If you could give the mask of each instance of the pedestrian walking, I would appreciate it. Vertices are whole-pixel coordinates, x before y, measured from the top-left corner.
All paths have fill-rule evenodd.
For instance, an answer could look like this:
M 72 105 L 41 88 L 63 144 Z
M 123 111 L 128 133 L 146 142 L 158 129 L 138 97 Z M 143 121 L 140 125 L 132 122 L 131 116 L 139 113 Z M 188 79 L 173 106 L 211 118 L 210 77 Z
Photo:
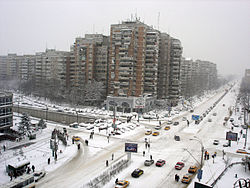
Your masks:
M 114 154 L 112 152 L 112 161 L 114 158 Z
M 152 155 L 150 155 L 150 159 L 152 160 Z
M 116 178 L 115 183 L 116 185 L 118 182 L 118 178 Z
M 150 144 L 148 142 L 148 148 L 150 148 Z
M 9 173 L 10 179 L 11 182 L 13 177 L 12 172 Z
M 143 158 L 145 155 L 145 151 L 143 151 Z
M 146 150 L 147 149 L 148 143 L 146 141 L 145 146 Z
M 209 154 L 208 152 L 207 159 L 208 161 L 209 159 Z
M 32 170 L 34 173 L 35 169 L 35 166 L 33 164 L 32 166 Z
M 108 167 L 108 160 L 106 160 L 106 167 Z
M 48 166 L 50 163 L 50 158 L 48 158 Z
M 88 145 L 88 140 L 85 140 L 85 143 L 87 147 Z
M 177 175 L 176 180 L 178 182 L 180 178 L 179 175 Z
M 177 181 L 177 176 L 179 175 L 175 174 L 175 181 Z
M 5 151 L 6 150 L 6 146 L 4 144 L 3 146 L 3 150 Z

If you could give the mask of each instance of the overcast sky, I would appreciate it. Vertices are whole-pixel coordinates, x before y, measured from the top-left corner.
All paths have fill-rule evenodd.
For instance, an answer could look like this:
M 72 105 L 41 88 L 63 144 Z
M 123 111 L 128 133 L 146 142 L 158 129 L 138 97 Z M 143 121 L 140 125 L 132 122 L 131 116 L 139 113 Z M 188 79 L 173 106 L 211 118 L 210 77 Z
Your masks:
M 152 25 L 158 28 L 158 18 L 159 12 L 159 28 L 161 32 L 167 32 L 172 36 L 181 40 L 183 48 L 183 56 L 195 59 L 207 60 L 217 64 L 219 74 L 243 74 L 245 69 L 250 67 L 250 0 L 0 0 L 0 55 L 7 55 L 8 53 L 27 54 L 32 54 L 43 51 L 47 48 L 55 48 L 58 50 L 68 50 L 76 37 L 83 36 L 87 33 L 101 33 L 109 36 L 110 24 L 116 24 L 124 20 L 130 19 L 132 14 L 148 25 Z

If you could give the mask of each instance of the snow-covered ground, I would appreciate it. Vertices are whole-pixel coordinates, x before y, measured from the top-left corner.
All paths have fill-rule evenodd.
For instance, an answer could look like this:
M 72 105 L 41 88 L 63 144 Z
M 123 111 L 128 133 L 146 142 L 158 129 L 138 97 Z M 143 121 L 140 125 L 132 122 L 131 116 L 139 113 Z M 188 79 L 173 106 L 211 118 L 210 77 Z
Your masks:
M 225 168 L 225 161 L 234 162 L 238 162 L 246 155 L 236 153 L 237 148 L 243 148 L 244 144 L 244 140 L 241 135 L 239 142 L 232 142 L 232 147 L 222 147 L 226 142 L 226 132 L 230 130 L 232 126 L 229 122 L 223 127 L 224 118 L 229 114 L 228 109 L 234 105 L 236 100 L 239 85 L 237 84 L 207 115 L 199 125 L 195 124 L 191 119 L 192 114 L 201 115 L 221 97 L 225 91 L 224 88 L 208 94 L 202 98 L 193 102 L 194 114 L 187 111 L 180 111 L 172 115 L 171 119 L 180 123 L 176 126 L 171 125 L 170 130 L 164 130 L 165 125 L 170 118 L 165 117 L 166 111 L 153 111 L 158 114 L 163 128 L 159 130 L 160 136 L 145 135 L 145 130 L 150 129 L 154 131 L 155 126 L 159 125 L 159 121 L 140 118 L 140 123 L 137 122 L 137 117 L 133 118 L 131 124 L 123 123 L 118 127 L 125 127 L 125 132 L 120 135 L 112 135 L 108 140 L 108 136 L 111 130 L 101 130 L 99 133 L 99 127 L 95 126 L 93 139 L 90 139 L 90 134 L 93 130 L 87 130 L 83 127 L 75 128 L 67 128 L 69 135 L 69 139 L 66 147 L 59 143 L 59 150 L 63 152 L 58 154 L 58 159 L 56 162 L 52 156 L 49 141 L 53 128 L 61 129 L 66 126 L 48 121 L 48 127 L 37 134 L 37 139 L 31 141 L 35 143 L 28 146 L 29 140 L 11 143 L 9 142 L 0 142 L 7 146 L 7 150 L 0 155 L 0 184 L 7 183 L 10 179 L 5 171 L 5 165 L 11 162 L 27 159 L 36 167 L 36 170 L 45 170 L 48 174 L 38 182 L 38 187 L 85 187 L 87 183 L 105 171 L 111 166 L 122 159 L 126 159 L 127 155 L 124 151 L 125 142 L 138 143 L 138 153 L 132 153 L 130 165 L 111 178 L 110 182 L 103 186 L 104 188 L 114 187 L 115 179 L 127 179 L 130 183 L 130 187 L 187 187 L 183 183 L 174 181 L 174 175 L 177 174 L 181 177 L 186 174 L 190 165 L 194 165 L 198 166 L 201 158 L 201 143 L 210 154 L 210 159 L 204 161 L 202 183 L 211 184 Z M 237 172 L 237 177 L 245 178 L 249 177 L 249 171 L 244 172 L 244 168 L 240 165 L 235 165 L 227 170 L 220 180 L 215 185 L 215 187 L 231 187 L 236 180 L 235 175 Z M 166 164 L 162 167 L 156 167 L 154 164 L 148 167 L 144 166 L 145 159 L 149 159 L 151 154 L 155 162 L 159 159 L 166 159 Z M 132 178 L 131 173 L 135 168 L 140 168 L 144 170 L 144 174 L 138 178 Z M 96 112 L 105 114 L 112 114 L 108 111 L 86 108 L 85 110 L 81 109 L 85 114 Z M 79 151 L 76 144 L 72 144 L 71 136 L 79 136 L 81 147 Z M 174 165 L 179 161 L 185 162 L 185 166 L 182 170 L 178 171 L 174 169 Z M 243 121 L 237 119 L 242 115 L 234 110 L 233 117 L 238 125 Z M 37 107 L 38 102 L 32 102 L 32 99 L 27 100 L 27 97 L 23 97 L 25 103 L 29 103 Z M 18 145 L 22 145 L 23 157 L 20 153 L 20 149 L 10 149 Z M 150 148 L 145 148 L 145 137 L 150 143 Z M 69 107 L 60 107 L 60 109 L 70 111 L 75 112 Z M 181 120 L 185 116 L 191 123 L 187 127 L 187 122 Z M 240 133 L 241 127 L 234 127 L 234 132 Z M 188 187 L 193 187 L 194 181 L 198 181 L 194 175 L 193 180 Z M 214 152 L 218 152 L 214 162 L 211 156 Z M 41 108 L 48 106 L 54 106 L 48 103 L 42 103 Z M 213 145 L 214 138 L 219 140 L 219 145 Z M 175 135 L 180 136 L 180 141 L 173 140 Z M 89 142 L 88 147 L 83 141 L 87 139 Z M 18 123 L 20 120 L 17 116 L 14 123 Z M 106 160 L 109 160 L 109 167 L 106 167 Z M 51 162 L 49 166 L 47 161 L 50 156 Z M 223 160 L 222 149 L 226 153 Z M 249 153 L 249 142 L 246 149 Z M 115 156 L 112 161 L 112 154 Z M 212 114 L 216 112 L 216 117 Z M 209 118 L 213 122 L 208 122 Z M 145 156 L 142 155 L 145 150 Z

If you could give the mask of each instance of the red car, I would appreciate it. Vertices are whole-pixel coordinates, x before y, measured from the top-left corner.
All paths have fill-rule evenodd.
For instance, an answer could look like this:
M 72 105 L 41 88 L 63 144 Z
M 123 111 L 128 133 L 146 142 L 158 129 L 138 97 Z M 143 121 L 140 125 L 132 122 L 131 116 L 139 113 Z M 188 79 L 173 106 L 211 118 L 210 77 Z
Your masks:
M 175 166 L 175 169 L 180 170 L 185 166 L 183 162 L 177 162 Z
M 165 164 L 165 160 L 160 159 L 156 162 L 156 166 L 161 167 Z

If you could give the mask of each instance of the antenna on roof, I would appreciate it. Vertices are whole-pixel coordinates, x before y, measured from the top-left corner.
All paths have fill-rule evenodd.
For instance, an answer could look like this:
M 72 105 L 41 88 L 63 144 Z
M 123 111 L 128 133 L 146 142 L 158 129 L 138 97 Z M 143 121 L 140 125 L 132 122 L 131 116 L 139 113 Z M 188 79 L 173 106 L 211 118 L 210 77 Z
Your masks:
M 159 27 L 160 17 L 160 12 L 158 12 L 158 16 L 157 25 L 158 28 L 157 28 L 159 31 Z

